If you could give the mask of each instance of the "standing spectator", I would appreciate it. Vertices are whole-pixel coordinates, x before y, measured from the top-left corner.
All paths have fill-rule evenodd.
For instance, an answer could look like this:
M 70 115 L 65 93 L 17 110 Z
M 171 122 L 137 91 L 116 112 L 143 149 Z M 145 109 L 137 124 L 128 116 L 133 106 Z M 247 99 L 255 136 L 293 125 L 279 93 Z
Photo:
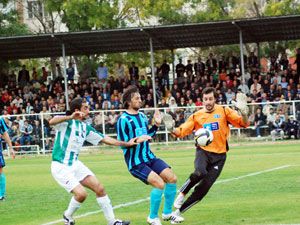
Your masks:
M 130 80 L 133 81 L 138 81 L 139 79 L 139 69 L 136 65 L 135 62 L 132 62 L 131 65 L 130 69 L 129 67 Z
M 300 48 L 298 48 L 296 54 L 296 59 L 294 63 L 295 64 L 297 65 L 297 76 L 299 80 L 300 72 Z M 297 82 L 299 81 L 297 80 L 296 80 Z
M 22 67 L 22 70 L 19 71 L 18 78 L 18 84 L 22 87 L 26 86 L 29 82 L 30 78 L 29 72 L 30 71 L 26 70 L 26 66 L 24 64 Z
M 38 74 L 35 67 L 33 67 L 32 72 L 32 77 L 31 82 L 33 83 L 38 82 Z
M 101 81 L 106 80 L 108 77 L 108 69 L 104 64 L 103 62 L 100 62 L 99 66 L 96 71 L 97 75 L 97 76 L 100 82 Z
M 116 77 L 120 80 L 124 80 L 125 78 L 125 71 L 124 67 L 121 62 L 118 62 L 116 67 L 115 70 Z
M 185 67 L 183 63 L 182 65 L 182 60 L 183 59 L 179 58 L 179 62 L 176 66 L 176 67 L 175 71 L 176 69 L 177 78 L 179 78 L 184 77 Z
M 193 74 L 193 65 L 191 60 L 189 58 L 186 67 L 185 65 L 185 70 L 187 74 L 189 74 L 187 73 Z
M 204 74 L 205 68 L 205 64 L 201 61 L 201 57 L 198 57 L 198 62 L 194 64 L 194 69 L 196 76 L 202 76 Z
M 221 71 L 226 71 L 227 67 L 228 67 L 227 62 L 225 58 L 225 56 L 221 56 L 221 58 L 219 62 L 219 73 L 223 72 Z
M 289 61 L 287 58 L 287 57 L 286 53 L 282 53 L 281 58 L 279 62 L 280 66 L 281 66 L 281 70 L 287 70 L 288 69 Z
M 46 67 L 42 67 L 42 82 L 43 82 L 47 81 L 48 75 L 48 70 L 47 72 Z
M 214 58 L 212 53 L 210 53 L 208 58 L 206 62 L 206 65 L 208 73 L 210 74 L 212 71 L 217 69 L 217 60 Z
M 75 74 L 75 70 L 71 62 L 70 61 L 69 66 L 66 70 L 67 77 L 68 81 L 73 81 L 74 79 Z
M 258 67 L 258 59 L 256 55 L 255 56 L 254 52 L 250 52 L 250 54 L 248 58 L 248 65 L 251 67 Z
M 160 66 L 160 70 L 162 74 L 163 81 L 163 85 L 166 86 L 169 91 L 170 86 L 169 81 L 169 77 L 170 67 L 168 63 L 167 65 L 167 60 L 164 60 L 163 64 Z

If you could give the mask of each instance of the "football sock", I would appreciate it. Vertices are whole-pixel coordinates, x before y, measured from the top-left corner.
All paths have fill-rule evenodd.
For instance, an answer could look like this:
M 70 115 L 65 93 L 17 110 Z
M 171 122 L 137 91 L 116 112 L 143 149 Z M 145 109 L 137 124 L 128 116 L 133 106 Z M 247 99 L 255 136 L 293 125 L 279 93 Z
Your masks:
M 4 173 L 1 173 L 0 176 L 0 197 L 4 197 L 6 193 L 6 178 Z
M 164 194 L 165 199 L 163 212 L 164 214 L 168 214 L 172 213 L 172 205 L 173 205 L 176 193 L 176 183 L 168 183 L 165 185 Z
M 108 195 L 103 196 L 105 197 L 99 197 L 96 199 L 99 205 L 102 209 L 105 217 L 108 222 L 111 223 L 114 221 L 115 221 L 115 217 L 111 203 L 110 199 L 109 199 Z
M 79 209 L 81 205 L 81 203 L 77 201 L 74 197 L 75 196 L 73 196 L 70 201 L 68 208 L 65 212 L 64 215 L 68 218 L 72 217 L 75 212 L 75 211 Z
M 160 206 L 163 190 L 157 188 L 153 188 L 150 195 L 150 216 L 149 214 L 150 219 L 153 219 L 158 217 L 158 211 Z

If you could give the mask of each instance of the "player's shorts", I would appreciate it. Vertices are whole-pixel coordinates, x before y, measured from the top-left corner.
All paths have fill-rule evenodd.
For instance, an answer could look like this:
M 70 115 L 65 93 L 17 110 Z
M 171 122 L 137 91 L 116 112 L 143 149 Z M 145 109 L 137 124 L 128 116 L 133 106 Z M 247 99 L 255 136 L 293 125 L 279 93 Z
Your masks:
M 171 168 L 169 165 L 162 160 L 157 158 L 155 158 L 146 163 L 142 163 L 133 167 L 130 171 L 131 174 L 135 177 L 139 179 L 146 184 L 148 184 L 148 183 L 147 179 L 151 171 L 153 171 L 159 175 L 163 170 L 167 168 Z
M 4 157 L 0 148 L 0 168 L 6 167 L 5 166 L 5 162 Z M 1 143 L 0 142 L 0 144 L 1 144 Z
M 78 186 L 83 179 L 90 175 L 95 177 L 95 175 L 89 168 L 84 165 L 81 161 L 78 160 L 74 162 L 72 166 L 68 166 L 63 164 L 56 161 L 52 161 L 51 167 L 51 171 L 52 175 L 59 185 L 63 187 L 66 191 L 70 192 L 77 186 Z

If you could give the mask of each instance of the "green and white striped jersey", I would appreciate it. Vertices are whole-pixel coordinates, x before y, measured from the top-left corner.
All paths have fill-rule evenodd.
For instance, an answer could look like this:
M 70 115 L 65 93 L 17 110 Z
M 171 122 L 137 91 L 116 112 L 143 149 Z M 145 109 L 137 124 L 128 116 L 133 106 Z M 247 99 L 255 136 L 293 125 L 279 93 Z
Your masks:
M 81 121 L 77 120 L 70 120 L 65 122 L 57 124 L 53 127 L 56 129 L 56 135 L 52 155 L 52 160 L 57 161 L 66 165 L 71 166 L 75 160 L 77 160 L 80 151 L 85 141 L 86 141 L 96 146 L 104 137 L 104 135 L 97 131 L 92 127 Z

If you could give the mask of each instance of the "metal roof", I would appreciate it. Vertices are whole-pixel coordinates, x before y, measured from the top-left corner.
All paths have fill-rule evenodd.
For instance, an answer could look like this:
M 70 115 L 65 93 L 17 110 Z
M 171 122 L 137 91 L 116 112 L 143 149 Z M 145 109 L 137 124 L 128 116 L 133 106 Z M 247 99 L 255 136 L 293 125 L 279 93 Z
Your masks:
M 128 28 L 124 29 L 104 30 L 99 30 L 84 32 L 75 32 L 48 34 L 44 34 L 28 36 L 10 37 L 4 37 L 0 38 L 0 58 L 11 59 L 38 58 L 45 57 L 58 56 L 62 56 L 62 43 L 65 43 L 66 55 L 84 55 L 122 52 L 149 51 L 149 37 L 152 37 L 154 50 L 185 48 L 188 47 L 197 47 L 235 44 L 239 44 L 239 28 L 242 30 L 244 43 L 253 43 L 269 41 L 290 40 L 300 39 L 300 15 L 293 16 L 271 17 L 257 18 L 238 20 L 210 22 L 191 24 L 181 24 L 177 25 Z

